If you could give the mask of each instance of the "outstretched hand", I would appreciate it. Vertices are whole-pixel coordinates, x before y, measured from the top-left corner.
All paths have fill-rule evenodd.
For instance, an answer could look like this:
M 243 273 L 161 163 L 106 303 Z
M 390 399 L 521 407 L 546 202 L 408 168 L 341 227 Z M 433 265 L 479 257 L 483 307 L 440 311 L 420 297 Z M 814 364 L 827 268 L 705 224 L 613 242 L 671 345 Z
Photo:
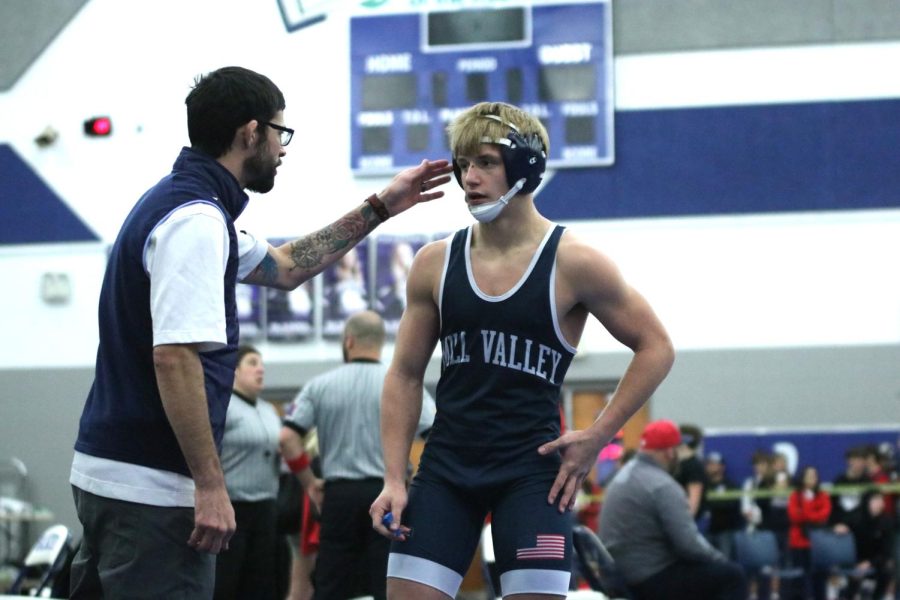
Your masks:
M 453 170 L 449 161 L 442 159 L 433 161 L 424 160 L 418 166 L 409 168 L 396 175 L 388 185 L 378 196 L 381 201 L 386 207 L 390 215 L 394 216 L 419 203 L 433 200 L 444 196 L 444 191 L 431 191 L 450 181 L 449 173 Z
M 595 437 L 582 430 L 568 432 L 551 442 L 545 444 L 538 448 L 539 454 L 546 455 L 559 450 L 562 459 L 559 471 L 548 495 L 548 503 L 552 504 L 559 499 L 558 507 L 560 512 L 573 509 L 577 495 L 583 481 L 595 463 L 603 442 Z

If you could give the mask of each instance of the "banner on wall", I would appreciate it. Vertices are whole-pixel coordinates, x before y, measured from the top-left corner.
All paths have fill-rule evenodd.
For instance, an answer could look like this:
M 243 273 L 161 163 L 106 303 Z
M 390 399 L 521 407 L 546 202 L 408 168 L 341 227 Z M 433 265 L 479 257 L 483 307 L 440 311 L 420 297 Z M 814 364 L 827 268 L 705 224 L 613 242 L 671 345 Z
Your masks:
M 245 284 L 237 284 L 235 291 L 235 295 L 237 310 L 237 316 L 240 329 L 241 342 L 250 343 L 256 342 L 263 338 L 265 323 L 263 303 L 261 297 L 263 288 L 257 286 Z
M 831 482 L 846 469 L 845 454 L 849 449 L 864 446 L 874 446 L 896 458 L 900 456 L 900 424 L 877 427 L 779 430 L 718 431 L 710 430 L 705 433 L 702 452 L 707 456 L 714 452 L 719 453 L 725 461 L 727 476 L 738 485 L 752 475 L 752 457 L 757 452 L 779 453 L 785 456 L 789 472 L 792 476 L 808 465 L 817 469 L 823 482 Z
M 368 309 L 371 305 L 371 291 L 369 283 L 369 272 L 368 257 L 370 252 L 369 240 L 352 248 L 334 264 L 321 273 L 322 284 L 323 318 L 322 337 L 326 339 L 341 339 L 345 320 L 354 313 Z
M 420 235 L 418 236 L 381 236 L 376 239 L 372 270 L 374 282 L 373 309 L 381 315 L 384 320 L 387 338 L 395 337 L 402 314 L 406 307 L 406 284 L 414 256 L 431 238 Z
M 308 280 L 294 290 L 287 291 L 274 288 L 239 283 L 236 287 L 236 299 L 241 342 L 246 343 L 256 343 L 265 341 L 295 343 L 311 341 L 317 337 L 315 322 L 317 308 L 321 303 L 321 293 L 316 277 Z M 277 247 L 290 240 L 271 239 L 270 243 Z
M 265 342 L 302 343 L 323 340 L 341 340 L 346 319 L 354 313 L 364 310 L 373 310 L 384 318 L 387 339 L 394 339 L 406 304 L 406 282 L 415 255 L 428 242 L 449 237 L 445 232 L 437 235 L 414 234 L 369 236 L 317 276 L 307 281 L 295 290 L 287 291 L 252 285 L 238 284 L 236 294 L 241 341 L 247 343 Z M 269 240 L 273 245 L 278 246 L 289 240 Z

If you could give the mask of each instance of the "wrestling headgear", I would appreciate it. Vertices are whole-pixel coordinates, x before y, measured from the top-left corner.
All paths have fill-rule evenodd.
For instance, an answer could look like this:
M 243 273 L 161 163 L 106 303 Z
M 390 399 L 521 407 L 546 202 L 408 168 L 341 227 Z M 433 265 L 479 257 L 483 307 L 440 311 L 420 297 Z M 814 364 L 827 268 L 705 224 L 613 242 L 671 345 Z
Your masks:
M 485 136 L 481 141 L 499 146 L 510 190 L 496 201 L 491 203 L 469 208 L 471 214 L 480 222 L 490 222 L 497 217 L 512 197 L 519 193 L 532 193 L 541 182 L 546 165 L 546 149 L 540 136 L 536 133 L 522 135 L 517 127 L 495 115 L 484 115 L 484 117 L 498 121 L 511 129 L 506 138 L 492 138 Z M 464 188 L 461 169 L 454 156 L 453 169 L 458 184 Z

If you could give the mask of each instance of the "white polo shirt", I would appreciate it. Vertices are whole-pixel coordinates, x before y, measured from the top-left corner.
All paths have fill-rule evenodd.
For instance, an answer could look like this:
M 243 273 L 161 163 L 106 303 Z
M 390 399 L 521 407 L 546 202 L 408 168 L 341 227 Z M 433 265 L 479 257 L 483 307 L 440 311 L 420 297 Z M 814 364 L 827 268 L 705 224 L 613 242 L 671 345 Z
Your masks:
M 153 229 L 144 250 L 143 263 L 151 283 L 150 305 L 153 324 L 153 345 L 198 343 L 202 352 L 223 347 L 227 342 L 223 280 L 229 252 L 228 230 L 220 209 L 205 200 L 178 207 Z M 71 484 L 95 495 L 156 506 L 190 507 L 194 506 L 194 483 L 191 478 L 177 473 L 88 455 L 75 451 L 70 478 Z M 237 231 L 239 261 L 237 280 L 242 281 L 262 261 L 268 251 L 269 243 L 245 232 Z

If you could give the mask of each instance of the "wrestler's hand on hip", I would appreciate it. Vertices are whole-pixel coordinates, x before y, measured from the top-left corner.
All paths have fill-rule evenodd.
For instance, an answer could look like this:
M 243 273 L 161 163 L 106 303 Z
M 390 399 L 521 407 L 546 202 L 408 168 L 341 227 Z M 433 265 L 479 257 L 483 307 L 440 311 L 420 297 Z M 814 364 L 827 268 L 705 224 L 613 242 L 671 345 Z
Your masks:
M 567 432 L 555 440 L 539 447 L 538 452 L 544 456 L 556 451 L 560 452 L 561 462 L 560 469 L 548 495 L 548 503 L 552 504 L 559 499 L 558 507 L 560 512 L 573 509 L 578 491 L 583 481 L 590 471 L 596 461 L 600 449 L 602 445 L 601 441 L 582 430 Z

